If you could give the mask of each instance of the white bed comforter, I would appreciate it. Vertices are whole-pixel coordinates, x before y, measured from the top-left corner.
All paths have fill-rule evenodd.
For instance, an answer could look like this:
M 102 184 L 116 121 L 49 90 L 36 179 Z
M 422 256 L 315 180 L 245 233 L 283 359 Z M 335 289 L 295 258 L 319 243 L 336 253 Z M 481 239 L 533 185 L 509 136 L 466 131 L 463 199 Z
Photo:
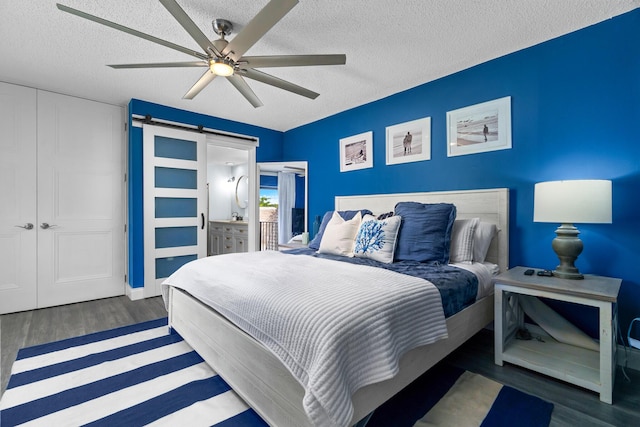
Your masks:
M 267 347 L 278 357 L 305 389 L 303 407 L 315 426 L 348 426 L 353 414 L 351 396 L 361 387 L 393 377 L 398 371 L 399 358 L 408 350 L 448 337 L 439 290 L 428 281 L 382 269 L 304 256 L 294 256 L 271 251 L 208 257 L 186 264 L 167 279 L 162 285 L 163 295 L 167 302 L 168 286 L 174 286 L 185 290 L 213 308 Z

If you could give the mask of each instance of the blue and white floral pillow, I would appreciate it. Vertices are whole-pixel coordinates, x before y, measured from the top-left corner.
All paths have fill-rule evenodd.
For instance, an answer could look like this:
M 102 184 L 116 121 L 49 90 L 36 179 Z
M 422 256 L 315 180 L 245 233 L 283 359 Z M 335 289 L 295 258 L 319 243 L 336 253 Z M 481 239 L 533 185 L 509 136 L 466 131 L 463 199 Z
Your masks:
M 386 263 L 392 263 L 394 258 L 394 253 L 399 229 L 401 222 L 401 216 L 394 216 L 381 220 L 376 220 L 372 215 L 365 215 L 363 219 L 355 239 L 354 252 L 355 257 L 367 258 Z

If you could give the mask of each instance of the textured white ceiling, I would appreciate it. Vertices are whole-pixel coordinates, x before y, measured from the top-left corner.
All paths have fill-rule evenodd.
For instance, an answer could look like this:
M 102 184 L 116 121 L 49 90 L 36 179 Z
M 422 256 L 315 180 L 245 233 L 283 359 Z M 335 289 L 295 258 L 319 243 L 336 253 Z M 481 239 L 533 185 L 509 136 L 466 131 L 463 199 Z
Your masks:
M 246 53 L 250 55 L 345 53 L 348 64 L 341 66 L 275 68 L 264 71 L 320 93 L 315 101 L 251 80 L 247 81 L 265 105 L 255 110 L 225 79 L 217 78 L 192 101 L 181 98 L 204 71 L 200 68 L 125 70 L 110 69 L 106 64 L 149 62 L 190 61 L 193 57 L 57 10 L 55 0 L 1 0 L 0 5 L 0 80 L 125 106 L 132 97 L 187 110 L 284 131 L 378 99 L 610 18 L 639 7 L 639 0 L 303 0 Z M 63 4 L 198 51 L 198 46 L 160 3 L 154 0 L 57 0 Z M 213 18 L 225 18 L 235 23 L 235 33 L 267 4 L 267 0 L 178 0 L 180 5 L 200 28 L 213 39 L 217 38 L 210 26 Z

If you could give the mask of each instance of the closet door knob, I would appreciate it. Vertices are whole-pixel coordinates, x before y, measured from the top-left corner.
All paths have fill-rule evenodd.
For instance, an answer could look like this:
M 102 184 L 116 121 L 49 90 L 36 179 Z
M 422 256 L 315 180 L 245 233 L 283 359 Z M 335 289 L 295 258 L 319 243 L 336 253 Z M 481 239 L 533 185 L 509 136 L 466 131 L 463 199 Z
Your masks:
M 43 229 L 47 229 L 57 227 L 57 225 L 53 224 L 49 224 L 45 222 L 40 225 L 40 227 Z
M 15 227 L 23 228 L 23 229 L 27 230 L 31 230 L 35 227 L 34 226 L 32 223 L 28 223 L 24 225 L 16 225 Z

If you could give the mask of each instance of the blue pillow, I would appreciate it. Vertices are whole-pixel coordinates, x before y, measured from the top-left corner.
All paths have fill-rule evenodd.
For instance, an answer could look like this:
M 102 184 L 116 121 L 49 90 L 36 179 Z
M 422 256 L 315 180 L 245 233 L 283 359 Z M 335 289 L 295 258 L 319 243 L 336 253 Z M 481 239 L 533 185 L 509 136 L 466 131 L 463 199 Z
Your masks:
M 328 223 L 331 219 L 334 211 L 327 211 L 324 216 L 322 222 L 316 235 L 309 243 L 308 247 L 312 249 L 319 250 L 321 240 L 324 232 Z M 346 221 L 351 220 L 359 211 L 363 217 L 366 214 L 372 214 L 371 210 L 365 209 L 359 210 L 338 211 L 338 214 Z
M 414 261 L 428 263 L 448 264 L 449 260 L 450 243 L 453 224 L 455 220 L 457 211 L 455 205 L 446 203 L 426 204 L 415 202 L 400 202 L 394 207 L 395 214 L 402 217 L 402 224 L 400 228 L 395 254 L 395 261 Z

